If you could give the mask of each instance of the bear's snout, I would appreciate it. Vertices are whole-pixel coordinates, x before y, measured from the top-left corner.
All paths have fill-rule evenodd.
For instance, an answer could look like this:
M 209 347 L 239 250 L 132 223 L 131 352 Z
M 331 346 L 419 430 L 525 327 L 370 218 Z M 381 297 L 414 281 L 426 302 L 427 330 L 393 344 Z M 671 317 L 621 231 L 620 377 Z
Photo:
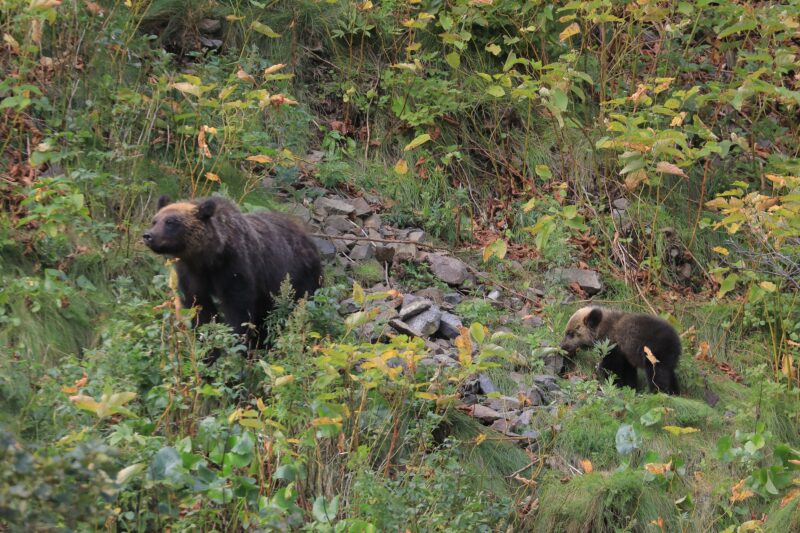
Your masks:
M 149 244 L 152 240 L 152 234 L 149 232 L 145 232 L 142 237 L 144 241 L 144 242 Z

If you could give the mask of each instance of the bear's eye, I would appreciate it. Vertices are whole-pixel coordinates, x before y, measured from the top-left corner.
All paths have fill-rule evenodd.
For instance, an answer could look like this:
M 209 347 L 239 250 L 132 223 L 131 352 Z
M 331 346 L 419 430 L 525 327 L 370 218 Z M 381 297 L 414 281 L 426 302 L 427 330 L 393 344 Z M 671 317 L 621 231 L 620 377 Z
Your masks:
M 174 218 L 170 218 L 166 220 L 165 223 L 168 226 L 173 226 L 177 225 L 177 220 L 174 219 Z
M 566 336 L 568 337 L 566 338 L 570 338 L 574 337 L 574 333 L 571 331 L 569 331 Z

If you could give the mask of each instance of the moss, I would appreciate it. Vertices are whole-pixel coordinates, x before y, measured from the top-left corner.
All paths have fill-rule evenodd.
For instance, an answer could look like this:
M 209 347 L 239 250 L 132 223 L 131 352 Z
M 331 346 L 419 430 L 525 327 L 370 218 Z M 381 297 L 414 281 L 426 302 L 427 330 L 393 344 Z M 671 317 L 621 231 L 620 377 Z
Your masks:
M 662 519 L 667 532 L 679 530 L 677 512 L 671 498 L 659 488 L 648 486 L 639 471 L 621 470 L 613 473 L 598 472 L 576 476 L 564 485 L 556 476 L 547 477 L 540 490 L 538 511 L 529 520 L 526 529 L 531 531 L 588 532 L 599 533 L 617 531 L 652 531 L 651 522 Z
M 385 274 L 383 266 L 376 260 L 373 259 L 357 263 L 353 266 L 352 270 L 354 278 L 361 284 L 366 286 L 373 285 L 383 280 Z

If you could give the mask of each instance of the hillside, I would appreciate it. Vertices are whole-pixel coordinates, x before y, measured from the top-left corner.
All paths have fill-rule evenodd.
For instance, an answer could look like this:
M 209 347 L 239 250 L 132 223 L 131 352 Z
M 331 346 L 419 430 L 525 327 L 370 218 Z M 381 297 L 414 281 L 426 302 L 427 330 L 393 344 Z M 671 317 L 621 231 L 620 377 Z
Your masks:
M 791 2 L 537 2 L 517 0 L 285 0 L 238 2 L 219 0 L 5 0 L 0 15 L 0 531 L 636 531 L 800 531 L 800 3 Z M 297 305 L 285 287 L 266 323 L 267 348 L 250 349 L 223 323 L 190 327 L 195 311 L 181 308 L 174 264 L 149 250 L 142 240 L 163 194 L 175 199 L 226 196 L 248 213 L 270 210 L 289 214 L 310 232 L 323 258 L 324 286 Z M 679 394 L 649 393 L 643 371 L 636 391 L 599 376 L 595 367 L 614 347 L 601 342 L 572 356 L 558 349 L 571 314 L 587 304 L 661 316 L 680 335 Z

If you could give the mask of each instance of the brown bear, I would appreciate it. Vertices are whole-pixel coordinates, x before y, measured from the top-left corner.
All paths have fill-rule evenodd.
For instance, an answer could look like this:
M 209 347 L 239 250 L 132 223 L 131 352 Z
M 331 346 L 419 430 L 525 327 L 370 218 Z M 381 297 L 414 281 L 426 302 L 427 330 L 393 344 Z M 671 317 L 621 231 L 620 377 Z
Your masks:
M 302 228 L 285 215 L 265 211 L 243 214 L 233 202 L 220 197 L 214 197 L 171 203 L 168 197 L 162 196 L 158 202 L 158 211 L 153 220 L 151 228 L 142 235 L 146 245 L 156 253 L 177 258 L 176 267 L 182 304 L 186 307 L 198 306 L 195 325 L 209 323 L 220 311 L 225 322 L 238 334 L 246 334 L 250 348 L 263 345 L 263 323 L 273 307 L 273 296 L 279 293 L 281 283 L 288 276 L 297 298 L 313 294 L 321 283 L 321 265 L 317 247 Z M 246 327 L 248 323 L 256 325 L 256 330 Z
M 560 348 L 570 354 L 574 354 L 578 349 L 590 347 L 596 342 L 606 339 L 615 345 L 603 359 L 598 368 L 600 376 L 604 379 L 611 373 L 615 375 L 616 384 L 637 388 L 637 368 L 643 369 L 647 377 L 648 385 L 651 392 L 661 391 L 670 394 L 679 394 L 679 388 L 675 371 L 681 351 L 681 340 L 674 328 L 666 321 L 656 316 L 628 313 L 599 307 L 587 306 L 576 311 L 569 320 Z M 654 364 L 648 358 L 645 348 L 646 346 L 658 362 Z

